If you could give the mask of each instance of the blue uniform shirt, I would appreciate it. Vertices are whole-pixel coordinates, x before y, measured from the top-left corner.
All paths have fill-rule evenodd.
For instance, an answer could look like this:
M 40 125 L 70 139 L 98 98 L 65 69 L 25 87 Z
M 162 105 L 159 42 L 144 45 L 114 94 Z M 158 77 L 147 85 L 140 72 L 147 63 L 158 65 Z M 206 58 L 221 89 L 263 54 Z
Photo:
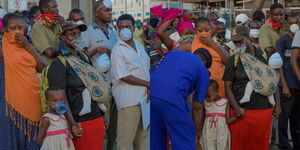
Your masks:
M 292 69 L 290 62 L 291 55 L 292 51 L 291 52 L 293 39 L 287 34 L 286 34 L 280 38 L 277 42 L 276 47 L 277 52 L 280 54 L 283 60 L 283 65 L 282 67 L 284 68 L 285 78 L 288 84 L 288 86 L 289 88 L 300 89 L 300 83 L 296 77 Z M 300 64 L 300 59 L 298 59 L 298 63 Z M 281 87 L 281 84 L 280 85 Z
M 173 51 L 166 53 L 164 59 L 159 66 L 151 71 L 150 78 L 150 87 L 151 91 L 150 96 L 161 99 L 173 104 L 181 109 L 186 110 L 188 109 L 185 101 L 188 95 L 195 91 L 194 100 L 199 101 L 203 103 L 205 99 L 208 87 L 209 79 L 209 73 L 205 66 L 196 55 L 184 51 L 178 50 L 173 50 Z

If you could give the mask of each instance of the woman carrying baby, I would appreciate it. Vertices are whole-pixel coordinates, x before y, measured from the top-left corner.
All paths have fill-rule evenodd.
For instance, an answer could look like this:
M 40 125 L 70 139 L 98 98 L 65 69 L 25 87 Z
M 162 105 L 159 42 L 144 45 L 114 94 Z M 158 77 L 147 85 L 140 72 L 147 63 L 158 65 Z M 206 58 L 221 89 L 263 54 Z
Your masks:
M 275 70 L 267 65 L 271 54 L 260 49 L 254 47 L 251 43 L 249 36 L 243 36 L 247 34 L 241 32 L 249 32 L 249 28 L 238 32 L 233 33 L 231 40 L 235 42 L 238 48 L 238 52 L 234 55 L 228 58 L 223 78 L 225 82 L 225 88 L 227 97 L 231 106 L 230 112 L 230 116 L 237 116 L 238 118 L 235 122 L 229 125 L 229 129 L 231 134 L 231 150 L 269 150 L 269 140 L 271 129 L 272 115 L 277 118 L 280 112 L 279 97 L 277 89 L 279 78 L 279 73 Z M 246 94 L 250 94 L 250 101 L 240 103 L 240 101 Z M 270 103 L 268 97 L 273 94 L 276 102 L 274 106 Z M 246 90 L 248 84 L 252 85 L 253 90 Z M 252 93 L 247 93 L 244 91 L 249 91 Z

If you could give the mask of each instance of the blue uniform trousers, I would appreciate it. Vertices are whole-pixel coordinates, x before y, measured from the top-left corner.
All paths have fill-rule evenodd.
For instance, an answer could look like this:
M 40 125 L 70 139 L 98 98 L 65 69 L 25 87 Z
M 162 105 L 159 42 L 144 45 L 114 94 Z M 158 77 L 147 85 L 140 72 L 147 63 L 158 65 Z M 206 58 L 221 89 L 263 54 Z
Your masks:
M 195 150 L 195 134 L 194 125 L 190 113 L 187 109 L 183 110 L 168 102 L 158 98 L 150 97 L 151 105 L 150 121 L 151 121 L 150 148 L 152 150 L 167 150 L 167 136 L 170 136 L 172 150 Z

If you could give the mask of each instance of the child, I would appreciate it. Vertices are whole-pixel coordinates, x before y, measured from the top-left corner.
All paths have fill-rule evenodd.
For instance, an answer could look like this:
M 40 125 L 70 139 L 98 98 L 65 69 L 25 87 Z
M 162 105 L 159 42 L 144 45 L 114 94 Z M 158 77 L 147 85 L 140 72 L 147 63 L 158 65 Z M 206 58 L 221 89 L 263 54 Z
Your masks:
M 40 128 L 39 133 L 37 139 L 38 142 L 41 146 L 41 150 L 75 150 L 72 140 L 72 136 L 68 129 L 67 121 L 64 115 L 64 114 L 67 110 L 67 106 L 64 102 L 63 99 L 63 95 L 62 91 L 58 90 L 53 90 L 47 89 L 45 93 L 46 98 L 46 102 L 49 107 L 49 112 L 43 115 L 40 125 Z M 81 133 L 82 134 L 80 129 L 74 127 L 72 130 L 76 136 L 81 136 Z
M 227 125 L 233 122 L 238 118 L 236 117 L 229 117 L 229 105 L 226 98 L 221 98 L 218 94 L 219 87 L 218 83 L 214 80 L 211 79 L 209 82 L 209 86 L 206 100 L 204 104 L 205 108 L 205 119 L 203 128 L 201 141 L 202 149 L 207 150 L 230 150 L 230 134 Z

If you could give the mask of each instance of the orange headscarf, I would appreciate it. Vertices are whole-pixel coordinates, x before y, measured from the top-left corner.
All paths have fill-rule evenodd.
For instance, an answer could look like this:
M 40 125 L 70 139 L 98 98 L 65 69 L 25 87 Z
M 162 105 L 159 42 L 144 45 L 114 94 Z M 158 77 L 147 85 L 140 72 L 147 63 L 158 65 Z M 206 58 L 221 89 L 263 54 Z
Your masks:
M 15 35 L 23 33 L 20 31 L 15 31 L 13 32 L 4 33 L 3 39 L 3 43 L 2 47 L 4 59 L 5 69 L 5 90 L 7 105 L 7 113 L 15 123 L 17 127 L 24 131 L 26 135 L 31 134 L 31 127 L 38 126 L 39 120 L 41 119 L 42 113 L 41 103 L 39 93 L 40 85 L 39 80 L 36 73 L 37 73 L 36 69 L 37 65 L 35 58 L 31 55 L 22 47 L 15 41 Z M 24 121 L 26 121 L 27 125 L 24 125 Z
M 225 93 L 224 84 L 223 80 L 222 80 L 224 72 L 224 66 L 222 62 L 222 58 L 219 55 L 213 48 L 208 46 L 204 44 L 200 41 L 200 37 L 212 36 L 211 35 L 209 32 L 202 32 L 198 34 L 197 34 L 192 44 L 192 52 L 196 51 L 199 48 L 204 48 L 208 50 L 212 56 L 212 65 L 209 70 L 211 74 L 211 79 L 216 80 L 218 83 L 220 88 L 219 89 L 219 95 L 224 98 L 226 97 Z

